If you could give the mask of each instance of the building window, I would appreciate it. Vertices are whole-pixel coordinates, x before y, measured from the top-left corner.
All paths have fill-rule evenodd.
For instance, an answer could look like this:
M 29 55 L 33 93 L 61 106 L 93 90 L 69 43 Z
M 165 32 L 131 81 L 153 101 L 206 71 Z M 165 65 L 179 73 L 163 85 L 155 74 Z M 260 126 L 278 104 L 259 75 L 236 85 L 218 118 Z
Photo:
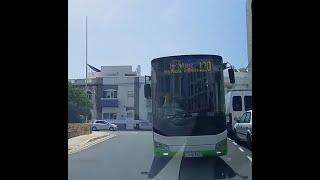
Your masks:
M 146 107 L 151 107 L 152 106 L 152 102 L 151 99 L 146 99 Z
M 117 98 L 117 90 L 111 89 L 107 89 L 109 90 L 104 90 L 103 93 L 103 98 L 109 98 L 107 99 Z
M 133 112 L 127 112 L 127 118 L 133 118 Z
M 92 99 L 92 93 L 89 91 L 87 91 L 87 96 L 91 101 Z
M 147 115 L 147 120 L 151 122 L 152 122 L 152 112 L 148 112 Z
M 134 91 L 128 91 L 128 95 L 126 96 L 130 97 L 134 97 Z
M 103 113 L 103 119 L 117 119 L 117 114 L 115 113 Z

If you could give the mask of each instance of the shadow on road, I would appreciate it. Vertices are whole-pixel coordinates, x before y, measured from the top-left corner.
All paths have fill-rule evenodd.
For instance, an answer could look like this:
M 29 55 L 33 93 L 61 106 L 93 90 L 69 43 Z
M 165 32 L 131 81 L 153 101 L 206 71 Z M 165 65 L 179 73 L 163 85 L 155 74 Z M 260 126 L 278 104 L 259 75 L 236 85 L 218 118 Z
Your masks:
M 191 180 L 195 179 L 199 180 L 216 179 L 227 179 L 235 177 L 237 174 L 234 172 L 230 166 L 226 164 L 224 160 L 219 157 L 215 157 L 213 158 L 183 158 L 181 162 L 179 176 L 179 180 Z
M 251 151 L 252 151 L 252 148 L 249 147 L 245 141 L 239 141 L 239 139 L 236 143 L 241 146 Z M 232 135 L 228 136 L 230 135 L 227 136 L 232 140 L 235 141 L 233 136 Z
M 151 179 L 155 177 L 168 163 L 172 158 L 173 157 L 164 157 L 160 158 L 154 157 L 153 161 L 148 174 L 148 177 Z
M 236 176 L 240 179 L 247 179 L 247 176 L 242 176 L 233 171 L 233 169 L 227 164 L 226 164 L 224 160 L 219 157 L 212 158 L 182 158 L 180 166 L 179 175 L 179 180 L 202 180 L 213 179 L 211 180 L 220 179 L 227 179 L 232 178 Z M 154 158 L 149 172 L 143 172 L 151 179 L 157 176 L 157 175 L 168 163 L 172 158 Z
M 249 147 L 245 141 L 237 141 L 237 144 L 247 149 L 248 150 L 252 151 L 252 148 Z

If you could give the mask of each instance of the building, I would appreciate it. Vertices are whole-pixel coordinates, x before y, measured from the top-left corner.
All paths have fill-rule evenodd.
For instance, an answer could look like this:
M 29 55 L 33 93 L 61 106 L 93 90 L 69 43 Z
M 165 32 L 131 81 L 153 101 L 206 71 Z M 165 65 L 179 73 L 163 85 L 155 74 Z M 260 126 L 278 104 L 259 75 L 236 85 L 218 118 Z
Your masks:
M 252 0 L 247 0 L 246 3 L 246 14 L 247 34 L 247 40 L 248 60 L 248 65 L 245 69 L 243 68 L 240 69 L 235 71 L 235 84 L 230 83 L 227 71 L 224 72 L 224 79 L 225 93 L 226 93 L 233 89 L 252 89 Z
M 91 66 L 93 71 L 88 73 L 88 87 L 92 87 L 92 91 L 88 91 L 91 95 L 93 101 L 95 101 L 93 111 L 96 115 L 94 119 L 105 119 L 116 124 L 118 124 L 119 128 L 126 129 L 133 129 L 138 122 L 145 121 L 151 122 L 151 100 L 144 97 L 144 89 L 145 77 L 140 74 L 141 70 L 139 65 L 135 71 L 132 71 L 132 66 L 102 66 L 100 70 Z M 83 80 L 74 80 L 74 85 L 79 86 L 79 81 L 85 82 L 84 78 Z M 82 83 L 81 86 L 83 88 Z
M 251 90 L 252 86 L 252 0 L 247 0 L 246 8 L 247 30 L 247 40 L 248 58 L 248 67 L 247 67 L 249 75 L 249 87 Z
M 224 71 L 224 80 L 225 94 L 231 90 L 235 89 L 239 90 L 244 89 L 251 89 L 250 80 L 250 74 L 246 71 L 241 71 L 235 70 L 234 75 L 235 73 L 235 84 L 231 84 L 229 79 L 228 72 L 229 71 Z

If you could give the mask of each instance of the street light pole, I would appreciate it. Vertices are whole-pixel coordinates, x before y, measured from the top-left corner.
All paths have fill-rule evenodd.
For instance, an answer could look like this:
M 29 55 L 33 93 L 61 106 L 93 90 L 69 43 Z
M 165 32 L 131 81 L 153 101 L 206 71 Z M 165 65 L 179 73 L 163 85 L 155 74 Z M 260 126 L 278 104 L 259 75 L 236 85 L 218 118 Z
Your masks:
M 86 73 L 85 88 L 85 92 L 87 96 L 88 89 L 87 85 L 88 81 L 87 76 L 87 16 L 85 16 L 85 58 L 86 63 L 85 65 L 86 69 Z M 88 121 L 87 119 L 87 115 L 85 116 L 86 118 L 86 122 Z
M 86 84 L 85 82 L 86 86 L 86 94 L 87 92 L 87 16 L 85 16 L 85 59 L 86 65 L 85 63 L 86 71 L 86 82 L 85 80 Z

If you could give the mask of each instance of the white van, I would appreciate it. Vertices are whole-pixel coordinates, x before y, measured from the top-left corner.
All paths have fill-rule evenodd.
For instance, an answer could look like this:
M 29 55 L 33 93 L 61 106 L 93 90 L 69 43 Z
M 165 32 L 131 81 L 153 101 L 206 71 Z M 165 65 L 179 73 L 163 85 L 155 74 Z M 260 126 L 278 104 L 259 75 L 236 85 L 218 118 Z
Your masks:
M 227 127 L 228 133 L 232 138 L 233 136 L 233 128 L 236 122 L 236 120 L 240 118 L 244 112 L 249 111 L 247 110 L 252 110 L 252 91 L 251 89 L 248 89 L 244 90 L 232 90 L 225 95 L 226 115 Z

